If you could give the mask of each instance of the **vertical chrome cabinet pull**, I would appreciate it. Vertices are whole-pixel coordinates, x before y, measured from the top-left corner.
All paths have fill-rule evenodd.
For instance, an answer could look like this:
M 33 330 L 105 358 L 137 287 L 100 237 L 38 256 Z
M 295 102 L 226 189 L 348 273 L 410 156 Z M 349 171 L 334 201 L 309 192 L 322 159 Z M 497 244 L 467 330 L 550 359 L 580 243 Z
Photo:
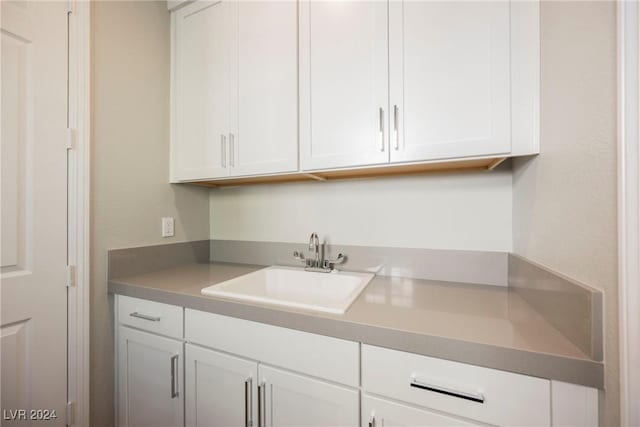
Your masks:
M 235 167 L 235 137 L 233 133 L 229 133 L 229 160 L 231 167 Z
M 267 383 L 263 382 L 258 385 L 258 427 L 266 427 L 266 413 L 265 415 L 266 407 L 266 399 L 265 395 L 266 391 L 266 384 Z
M 380 148 L 380 152 L 384 152 L 385 148 L 384 137 L 384 112 L 383 108 L 379 108 L 379 130 Z
M 376 420 L 374 415 L 372 415 L 369 420 L 368 425 L 370 427 L 376 427 Z
M 158 322 L 162 319 L 161 318 L 160 316 L 154 316 L 143 314 L 144 313 L 132 312 L 134 313 L 130 313 L 130 317 L 138 318 L 141 319 L 154 322 Z
M 178 385 L 178 380 L 177 376 L 178 368 L 177 364 L 179 355 L 175 355 L 170 358 L 171 370 L 171 399 L 177 398 L 179 394 Z
M 258 427 L 265 427 L 266 423 L 263 415 L 262 412 L 264 409 L 264 401 L 262 400 L 262 396 L 264 392 L 264 389 L 266 385 L 263 381 L 262 383 L 258 384 Z
M 250 376 L 245 382 L 245 427 L 252 427 L 253 423 L 252 416 L 252 379 Z
M 399 135 L 398 128 L 399 124 L 398 117 L 399 113 L 399 109 L 397 105 L 394 105 L 394 113 L 393 111 L 394 117 L 394 133 L 395 151 L 399 150 Z
M 226 162 L 226 137 L 225 135 L 221 135 L 221 165 L 224 169 L 225 168 L 227 167 Z

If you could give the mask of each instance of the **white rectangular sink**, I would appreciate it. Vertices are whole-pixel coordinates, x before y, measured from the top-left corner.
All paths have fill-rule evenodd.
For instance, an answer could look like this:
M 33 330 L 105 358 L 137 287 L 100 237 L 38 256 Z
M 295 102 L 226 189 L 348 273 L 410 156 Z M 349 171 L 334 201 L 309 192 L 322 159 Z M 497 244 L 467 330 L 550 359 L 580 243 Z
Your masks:
M 308 272 L 298 268 L 272 266 L 202 289 L 201 294 L 259 303 L 276 305 L 328 313 L 341 314 L 345 313 L 364 288 L 375 275 L 370 273 L 340 272 L 325 273 L 317 272 Z

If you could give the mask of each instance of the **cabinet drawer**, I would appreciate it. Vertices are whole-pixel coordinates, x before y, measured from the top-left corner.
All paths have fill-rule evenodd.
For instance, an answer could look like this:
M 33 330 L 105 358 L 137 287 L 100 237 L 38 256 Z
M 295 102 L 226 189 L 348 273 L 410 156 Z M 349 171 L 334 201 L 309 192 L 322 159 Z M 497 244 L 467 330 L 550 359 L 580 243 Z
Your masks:
M 147 300 L 118 295 L 118 323 L 130 326 L 158 334 L 180 339 L 183 339 L 183 309 L 182 307 L 165 304 Z
M 362 345 L 362 388 L 367 392 L 378 394 L 474 420 L 497 425 L 525 425 L 546 426 L 550 425 L 550 382 L 546 380 L 485 368 L 366 345 Z
M 187 341 L 231 353 L 264 363 L 355 387 L 359 386 L 359 343 L 294 330 L 195 310 L 185 309 L 185 337 Z

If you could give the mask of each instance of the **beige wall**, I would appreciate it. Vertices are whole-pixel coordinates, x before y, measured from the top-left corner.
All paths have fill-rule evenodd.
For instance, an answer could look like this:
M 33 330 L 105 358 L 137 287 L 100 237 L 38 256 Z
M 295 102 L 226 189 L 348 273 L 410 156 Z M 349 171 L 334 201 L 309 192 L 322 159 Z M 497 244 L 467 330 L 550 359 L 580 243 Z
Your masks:
M 93 3 L 92 20 L 93 160 L 91 324 L 91 418 L 93 427 L 113 426 L 113 357 L 112 308 L 107 296 L 106 273 L 107 249 L 208 238 L 208 193 L 198 188 L 168 184 L 169 122 L 169 99 L 170 21 L 165 2 L 122 2 L 98 1 Z M 162 239 L 160 235 L 160 216 L 175 216 L 175 237 Z
M 211 190 L 210 208 L 211 214 L 211 239 L 305 242 L 312 230 L 334 243 L 354 245 L 473 250 L 511 251 L 512 245 L 511 207 L 511 171 L 508 164 L 498 170 L 490 172 L 458 173 L 383 179 L 270 185 Z
M 619 425 L 618 404 L 615 159 L 615 7 L 614 3 L 542 2 L 542 54 L 543 102 L 542 153 L 537 159 L 517 161 L 513 175 L 513 197 L 509 167 L 493 173 L 448 175 L 329 183 L 316 183 L 247 187 L 210 191 L 168 184 L 169 55 L 169 16 L 163 2 L 97 2 L 93 3 L 93 203 L 92 234 L 91 413 L 93 426 L 113 425 L 113 355 L 111 310 L 106 293 L 106 249 L 205 238 L 257 240 L 303 241 L 312 228 L 337 243 L 459 249 L 509 250 L 513 247 L 516 252 L 606 292 L 606 359 L 607 391 L 604 397 L 604 426 Z M 160 239 L 160 216 L 176 216 L 176 238 Z M 211 206 L 211 230 L 209 234 L 209 202 Z
M 536 159 L 516 161 L 514 165 L 513 216 L 515 252 L 603 291 L 605 295 L 605 336 L 606 392 L 601 398 L 603 426 L 619 426 L 617 287 L 616 128 L 616 19 L 614 2 L 543 2 L 541 9 L 542 61 L 542 108 L 541 153 Z

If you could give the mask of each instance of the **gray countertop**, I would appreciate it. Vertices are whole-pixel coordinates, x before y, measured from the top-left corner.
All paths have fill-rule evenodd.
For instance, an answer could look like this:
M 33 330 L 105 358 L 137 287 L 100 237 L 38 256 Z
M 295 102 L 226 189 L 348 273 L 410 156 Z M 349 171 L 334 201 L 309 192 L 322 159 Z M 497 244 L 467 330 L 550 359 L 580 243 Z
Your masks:
M 201 295 L 202 288 L 254 271 L 263 267 L 242 264 L 210 263 L 192 264 L 143 274 L 110 279 L 109 293 L 132 296 L 214 313 L 420 354 L 539 377 L 557 380 L 599 388 L 603 387 L 603 363 L 590 358 L 550 324 L 517 294 L 506 287 L 466 284 L 395 277 L 376 276 L 344 315 L 316 313 L 268 305 L 254 304 Z

